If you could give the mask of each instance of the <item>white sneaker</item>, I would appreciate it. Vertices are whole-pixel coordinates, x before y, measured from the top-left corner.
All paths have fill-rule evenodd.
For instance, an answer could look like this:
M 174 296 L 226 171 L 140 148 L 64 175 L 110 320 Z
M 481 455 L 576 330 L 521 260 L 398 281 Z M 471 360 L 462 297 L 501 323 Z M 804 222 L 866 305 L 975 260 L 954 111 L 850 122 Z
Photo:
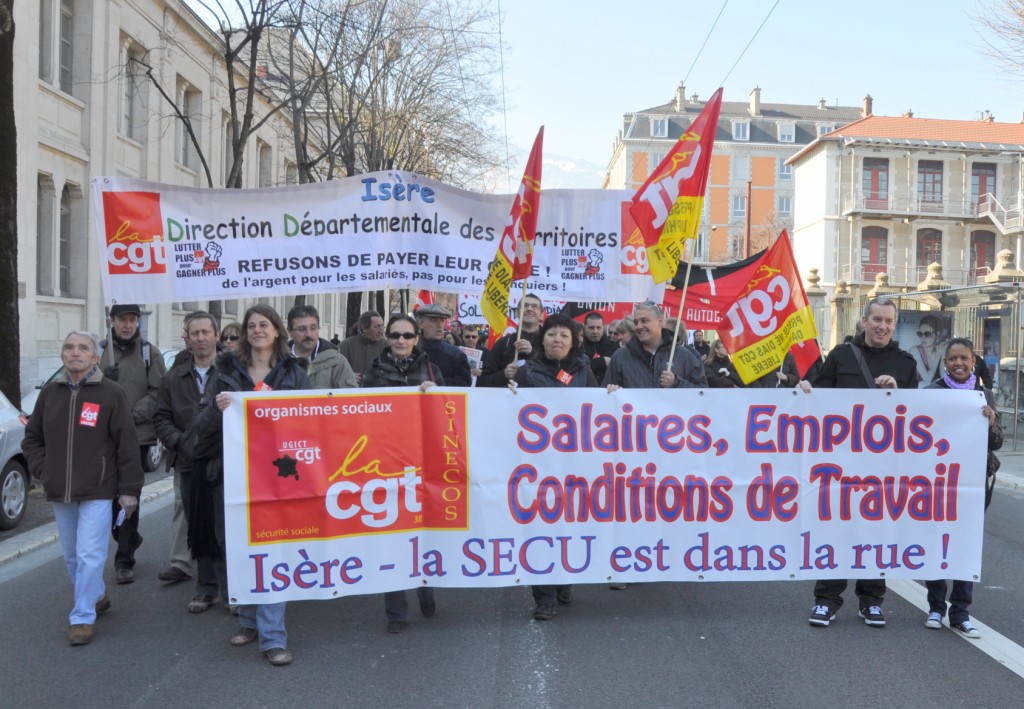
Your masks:
M 979 630 L 971 624 L 970 620 L 964 620 L 962 622 L 950 625 L 951 629 L 963 636 L 968 638 L 975 639 L 980 638 L 981 634 Z
M 925 622 L 926 627 L 933 629 L 942 629 L 942 615 L 937 612 L 930 612 L 926 621 Z

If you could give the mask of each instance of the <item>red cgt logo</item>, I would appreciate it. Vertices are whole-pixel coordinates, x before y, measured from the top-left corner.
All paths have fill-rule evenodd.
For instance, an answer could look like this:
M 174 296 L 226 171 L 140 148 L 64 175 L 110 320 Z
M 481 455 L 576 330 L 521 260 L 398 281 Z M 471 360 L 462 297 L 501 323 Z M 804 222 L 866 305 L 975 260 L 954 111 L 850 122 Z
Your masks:
M 95 403 L 84 402 L 82 408 L 80 416 L 79 425 L 90 427 L 96 427 L 99 415 L 100 405 Z
M 159 193 L 145 192 L 112 191 L 103 193 L 104 221 L 106 244 L 107 263 L 110 274 L 166 274 L 166 251 L 162 228 L 162 218 Z

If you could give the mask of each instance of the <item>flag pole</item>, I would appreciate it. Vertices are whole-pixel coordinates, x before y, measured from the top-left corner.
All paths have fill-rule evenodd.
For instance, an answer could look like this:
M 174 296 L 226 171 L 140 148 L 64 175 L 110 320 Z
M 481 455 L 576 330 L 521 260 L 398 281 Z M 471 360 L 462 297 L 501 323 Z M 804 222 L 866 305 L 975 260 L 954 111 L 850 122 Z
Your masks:
M 696 237 L 691 239 L 687 239 L 687 266 L 680 303 L 680 307 L 674 332 L 668 363 L 668 370 L 671 371 L 671 369 L 678 340 L 680 328 L 683 320 L 683 314 L 685 307 L 685 301 L 692 265 L 692 242 L 696 241 Z
M 522 292 L 518 306 L 518 323 L 516 340 L 522 339 L 523 319 L 523 309 L 527 286 L 528 280 L 528 276 L 522 280 Z

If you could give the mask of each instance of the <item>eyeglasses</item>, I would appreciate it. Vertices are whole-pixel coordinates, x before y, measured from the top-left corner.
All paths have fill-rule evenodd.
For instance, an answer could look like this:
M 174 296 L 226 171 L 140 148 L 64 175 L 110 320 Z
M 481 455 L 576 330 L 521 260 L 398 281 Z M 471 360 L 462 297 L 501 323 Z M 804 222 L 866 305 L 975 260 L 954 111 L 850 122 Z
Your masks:
M 221 338 L 221 342 L 225 342 L 229 341 L 233 342 L 238 340 L 240 339 L 238 335 L 226 335 Z
M 916 334 L 917 336 L 922 338 L 925 337 L 933 337 L 935 333 L 932 331 L 917 331 Z
M 392 340 L 396 340 L 400 339 L 411 340 L 415 339 L 418 336 L 414 333 L 405 332 L 403 333 L 396 332 L 388 333 L 387 337 Z

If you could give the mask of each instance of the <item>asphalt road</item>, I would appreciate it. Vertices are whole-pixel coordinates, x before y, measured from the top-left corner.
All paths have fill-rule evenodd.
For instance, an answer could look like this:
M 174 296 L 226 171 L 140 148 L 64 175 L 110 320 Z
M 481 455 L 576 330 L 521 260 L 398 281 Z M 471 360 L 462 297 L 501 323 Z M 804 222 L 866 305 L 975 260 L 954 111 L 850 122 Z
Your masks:
M 531 620 L 532 600 L 527 588 L 437 591 L 438 617 L 424 621 L 414 609 L 407 633 L 387 635 L 381 596 L 353 596 L 335 601 L 291 603 L 288 609 L 289 644 L 296 655 L 293 666 L 272 668 L 253 645 L 236 649 L 226 643 L 237 624 L 221 605 L 197 616 L 184 610 L 193 591 L 188 583 L 166 586 L 155 579 L 167 556 L 171 494 L 144 502 L 141 530 L 147 541 L 139 551 L 134 585 L 114 585 L 111 559 L 108 563 L 108 589 L 114 608 L 97 622 L 97 637 L 90 646 L 71 648 L 64 639 L 71 592 L 57 545 L 51 543 L 0 565 L 0 594 L 4 609 L 0 626 L 0 706 L 62 707 L 303 706 L 390 707 L 546 707 L 699 706 L 818 707 L 835 703 L 911 707 L 962 706 L 1009 707 L 1024 703 L 1024 490 L 1000 487 L 987 516 L 983 580 L 975 589 L 974 618 L 984 631 L 982 640 L 965 640 L 947 629 L 925 629 L 924 587 L 911 581 L 892 582 L 886 600 L 887 628 L 864 626 L 850 601 L 830 628 L 811 628 L 806 619 L 812 599 L 811 582 L 639 584 L 617 592 L 602 586 L 576 586 L 576 603 L 544 624 Z

